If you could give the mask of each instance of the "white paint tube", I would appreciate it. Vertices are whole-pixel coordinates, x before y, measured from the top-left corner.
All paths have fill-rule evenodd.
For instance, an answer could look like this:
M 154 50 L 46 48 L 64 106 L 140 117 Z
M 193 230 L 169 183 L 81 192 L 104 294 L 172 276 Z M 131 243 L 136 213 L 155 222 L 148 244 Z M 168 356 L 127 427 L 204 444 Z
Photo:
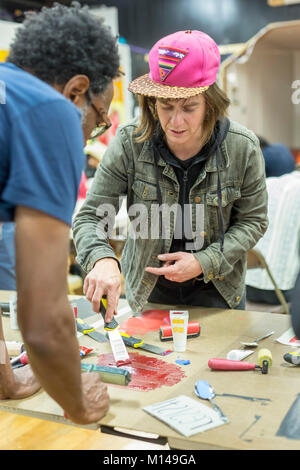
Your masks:
M 174 349 L 177 352 L 184 352 L 186 349 L 187 336 L 187 332 L 189 313 L 187 310 L 170 310 L 170 319 L 173 337 Z

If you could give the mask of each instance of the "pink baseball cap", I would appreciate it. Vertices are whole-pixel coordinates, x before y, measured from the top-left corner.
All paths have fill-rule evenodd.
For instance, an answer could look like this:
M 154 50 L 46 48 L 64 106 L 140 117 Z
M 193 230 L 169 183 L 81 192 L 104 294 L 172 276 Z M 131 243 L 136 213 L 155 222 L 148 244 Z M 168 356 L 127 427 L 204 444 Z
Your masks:
M 149 74 L 144 75 L 132 81 L 129 86 L 129 90 L 134 93 L 161 98 L 187 98 L 203 92 L 212 84 L 216 81 L 218 71 L 220 64 L 220 53 L 217 45 L 211 37 L 204 33 L 196 30 L 189 30 L 176 32 L 161 39 L 154 45 L 149 53 Z

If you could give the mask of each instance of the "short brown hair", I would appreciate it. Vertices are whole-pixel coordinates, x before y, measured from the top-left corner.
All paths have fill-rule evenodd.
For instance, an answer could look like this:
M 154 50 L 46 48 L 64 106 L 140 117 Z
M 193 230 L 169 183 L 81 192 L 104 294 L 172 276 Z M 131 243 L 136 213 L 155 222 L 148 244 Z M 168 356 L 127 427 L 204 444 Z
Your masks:
M 207 115 L 204 122 L 204 128 L 205 138 L 204 145 L 208 142 L 213 132 L 216 123 L 218 119 L 227 115 L 227 109 L 230 104 L 230 100 L 222 89 L 214 82 L 207 90 L 203 92 L 207 108 Z M 142 95 L 138 95 L 138 100 L 141 113 L 139 124 L 135 132 L 135 139 L 139 144 L 151 139 L 157 126 L 158 118 L 155 106 L 156 102 L 156 98 Z

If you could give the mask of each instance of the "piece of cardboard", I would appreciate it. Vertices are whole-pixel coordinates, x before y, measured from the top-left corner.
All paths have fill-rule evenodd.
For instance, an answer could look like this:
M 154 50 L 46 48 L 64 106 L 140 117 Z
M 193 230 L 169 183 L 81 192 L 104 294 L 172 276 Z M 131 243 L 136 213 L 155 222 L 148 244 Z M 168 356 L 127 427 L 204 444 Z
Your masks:
M 189 317 L 191 321 L 199 321 L 201 328 L 201 334 L 198 338 L 188 339 L 186 353 L 173 353 L 161 359 L 167 363 L 175 364 L 178 358 L 191 360 L 191 364 L 181 367 L 186 376 L 173 386 L 163 386 L 147 392 L 108 384 L 110 399 L 110 408 L 107 414 L 98 424 L 118 429 L 149 433 L 167 437 L 171 447 L 187 449 L 299 449 L 300 440 L 275 435 L 299 393 L 299 368 L 286 363 L 283 359 L 287 347 L 275 340 L 290 327 L 290 317 L 286 315 L 257 312 L 212 309 L 192 307 L 180 307 L 189 309 Z M 216 394 L 215 401 L 230 421 L 226 426 L 222 426 L 185 438 L 168 426 L 143 411 L 143 407 L 182 395 L 195 399 L 194 387 L 196 380 L 204 379 L 214 387 Z M 208 360 L 212 357 L 226 358 L 227 353 L 231 350 L 240 347 L 240 341 L 250 341 L 272 328 L 276 333 L 263 341 L 251 357 L 251 362 L 256 362 L 259 348 L 267 348 L 272 352 L 273 364 L 268 374 L 262 375 L 260 371 L 211 371 L 208 366 Z M 5 400 L 0 403 L 0 409 L 13 412 L 66 423 L 61 409 L 43 390 L 35 395 L 24 400 Z M 95 347 L 95 351 L 83 360 L 95 364 L 98 354 L 111 353 L 108 343 L 102 344 L 94 342 L 90 337 L 82 336 L 79 340 L 81 344 Z M 20 340 L 19 332 L 10 330 L 8 318 L 3 318 L 6 340 Z M 142 338 L 148 343 L 160 346 L 159 331 L 151 331 Z M 148 304 L 145 308 L 178 308 L 178 306 L 160 306 Z M 140 351 L 142 355 L 153 357 L 150 352 Z M 199 399 L 201 403 L 211 406 L 208 402 Z
M 234 54 L 222 62 L 220 69 L 220 79 L 221 85 L 231 100 L 229 111 L 229 117 L 250 129 L 270 142 L 280 142 L 292 149 L 300 149 L 300 135 L 299 131 L 300 119 L 300 109 L 298 105 L 300 100 L 300 20 L 272 23 L 263 28 Z

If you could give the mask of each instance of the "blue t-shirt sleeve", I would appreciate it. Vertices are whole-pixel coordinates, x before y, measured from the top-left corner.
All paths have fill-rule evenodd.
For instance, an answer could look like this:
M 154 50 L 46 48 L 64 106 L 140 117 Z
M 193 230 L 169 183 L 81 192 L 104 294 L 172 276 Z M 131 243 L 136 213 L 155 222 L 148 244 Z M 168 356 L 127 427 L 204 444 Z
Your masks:
M 41 104 L 18 116 L 12 124 L 10 144 L 10 164 L 9 177 L 2 195 L 3 200 L 14 206 L 23 205 L 44 212 L 71 225 L 73 212 L 76 202 L 82 172 L 84 168 L 85 158 L 83 150 L 84 145 L 83 134 L 79 114 L 72 104 L 65 100 L 60 99 Z

